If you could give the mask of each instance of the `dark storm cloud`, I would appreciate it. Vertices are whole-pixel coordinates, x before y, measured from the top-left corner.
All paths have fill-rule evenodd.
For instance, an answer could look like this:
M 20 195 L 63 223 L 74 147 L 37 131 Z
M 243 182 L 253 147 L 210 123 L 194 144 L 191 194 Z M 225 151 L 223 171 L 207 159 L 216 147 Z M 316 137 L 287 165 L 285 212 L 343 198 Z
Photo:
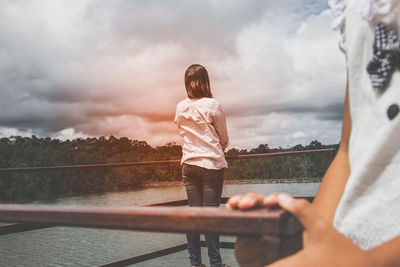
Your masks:
M 301 104 L 291 103 L 275 105 L 268 104 L 256 106 L 242 106 L 240 107 L 236 106 L 232 108 L 227 109 L 230 116 L 235 117 L 242 117 L 240 118 L 251 116 L 267 115 L 272 113 L 295 114 L 309 114 L 307 113 L 315 114 L 318 119 L 325 120 L 330 120 L 341 121 L 343 114 L 343 103 L 339 103 L 329 104 L 328 105 L 320 106 L 311 105 L 311 103 L 299 103 Z
M 112 29 L 123 38 L 136 38 L 146 43 L 150 42 L 155 43 L 172 41 L 181 43 L 194 49 L 212 49 L 219 48 L 219 52 L 224 51 L 233 51 L 232 45 L 238 32 L 247 24 L 257 22 L 264 13 L 265 9 L 272 6 L 268 1 L 192 1 L 176 0 L 174 1 L 121 1 L 119 6 L 112 18 Z

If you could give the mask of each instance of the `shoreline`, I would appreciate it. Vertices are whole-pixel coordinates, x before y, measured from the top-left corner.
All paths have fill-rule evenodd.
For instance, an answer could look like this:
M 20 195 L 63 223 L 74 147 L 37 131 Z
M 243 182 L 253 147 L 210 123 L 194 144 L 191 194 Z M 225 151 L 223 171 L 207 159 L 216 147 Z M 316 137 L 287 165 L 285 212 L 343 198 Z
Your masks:
M 229 180 L 224 180 L 224 184 L 267 184 L 288 183 L 320 183 L 322 178 L 304 178 L 300 179 L 292 178 L 290 179 L 251 179 Z M 184 185 L 183 181 L 154 181 L 152 182 L 148 182 L 143 184 L 144 188 L 155 187 L 176 186 L 182 186 Z

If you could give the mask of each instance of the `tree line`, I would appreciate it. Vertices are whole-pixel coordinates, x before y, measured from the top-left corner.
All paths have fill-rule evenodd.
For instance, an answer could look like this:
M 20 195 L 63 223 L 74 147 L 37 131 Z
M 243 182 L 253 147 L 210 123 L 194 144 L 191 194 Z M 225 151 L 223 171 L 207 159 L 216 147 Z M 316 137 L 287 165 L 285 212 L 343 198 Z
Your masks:
M 54 166 L 147 161 L 180 159 L 182 155 L 181 146 L 171 143 L 161 146 L 152 147 L 144 141 L 132 140 L 125 137 L 117 138 L 113 136 L 70 140 L 63 141 L 59 139 L 31 137 L 12 136 L 0 138 L 0 168 L 13 168 L 43 166 Z M 37 199 L 52 198 L 65 195 L 77 195 L 98 192 L 128 190 L 140 188 L 147 183 L 157 181 L 176 181 L 182 179 L 179 164 L 109 168 L 95 168 L 89 169 L 48 171 L 21 173 L 0 173 L 0 202 L 19 202 Z M 308 155 L 286 156 L 267 158 L 240 159 L 228 160 L 229 167 L 225 172 L 225 179 L 275 179 L 290 178 L 294 179 L 311 178 L 322 178 L 333 156 L 328 153 L 313 153 Z M 268 144 L 261 144 L 257 147 L 249 150 L 232 148 L 226 152 L 227 156 L 321 149 L 328 148 L 337 148 L 339 145 L 324 145 L 316 140 L 305 146 L 299 144 L 292 147 L 269 148 Z

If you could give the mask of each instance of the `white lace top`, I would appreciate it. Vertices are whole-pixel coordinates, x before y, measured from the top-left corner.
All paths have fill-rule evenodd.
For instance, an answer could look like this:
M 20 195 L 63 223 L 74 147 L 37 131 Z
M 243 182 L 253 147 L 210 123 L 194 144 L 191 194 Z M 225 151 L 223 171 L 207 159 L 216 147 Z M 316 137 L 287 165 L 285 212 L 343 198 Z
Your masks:
M 367 67 L 374 56 L 373 46 L 375 37 L 375 29 L 379 22 L 391 27 L 399 38 L 400 20 L 399 12 L 400 0 L 347 0 L 330 0 L 335 18 L 334 25 L 342 31 L 341 47 L 345 50 L 348 73 L 350 114 L 352 126 L 349 145 L 349 153 L 350 175 L 342 197 L 335 213 L 334 226 L 340 231 L 363 249 L 367 250 L 375 247 L 400 235 L 400 115 L 399 111 L 400 101 L 400 72 L 397 65 L 386 88 L 381 91 L 374 90 Z
M 375 23 L 381 20 L 385 16 L 393 13 L 393 16 L 399 16 L 400 2 L 399 0 L 358 0 L 354 1 L 340 0 L 329 0 L 329 4 L 332 9 L 332 11 L 334 18 L 333 24 L 333 28 L 340 31 L 341 35 L 341 39 L 339 45 L 342 51 L 346 52 L 345 43 L 345 38 L 344 34 L 346 21 L 345 14 L 346 6 L 350 5 L 361 14 L 363 18 L 370 22 Z

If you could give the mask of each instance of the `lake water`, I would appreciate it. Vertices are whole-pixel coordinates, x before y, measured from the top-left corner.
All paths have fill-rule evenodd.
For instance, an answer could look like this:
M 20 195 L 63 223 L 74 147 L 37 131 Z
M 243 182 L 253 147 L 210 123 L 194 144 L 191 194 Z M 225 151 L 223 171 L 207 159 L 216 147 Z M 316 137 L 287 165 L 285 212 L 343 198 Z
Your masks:
M 154 233 L 134 231 L 94 229 L 70 227 L 54 227 L 50 228 L 0 236 L 0 266 L 94 266 L 184 243 L 186 239 L 184 234 Z M 75 197 L 58 198 L 50 202 L 33 202 L 38 204 L 61 205 L 102 206 L 138 206 L 187 198 L 184 186 L 167 186 L 165 187 L 151 187 L 135 191 L 106 193 Z M 230 196 L 251 191 L 256 193 L 267 194 L 274 192 L 285 192 L 294 196 L 304 196 L 315 195 L 320 183 L 292 183 L 290 184 L 228 184 L 224 186 L 223 196 Z M 160 266 L 166 266 L 177 267 L 190 266 L 187 252 L 183 251 L 156 259 L 133 265 L 137 267 Z M 238 266 L 235 261 L 232 249 L 221 249 L 223 261 L 232 266 Z M 203 247 L 202 252 L 204 263 L 209 267 L 207 252 Z M 233 241 L 233 237 L 221 237 L 221 241 Z

